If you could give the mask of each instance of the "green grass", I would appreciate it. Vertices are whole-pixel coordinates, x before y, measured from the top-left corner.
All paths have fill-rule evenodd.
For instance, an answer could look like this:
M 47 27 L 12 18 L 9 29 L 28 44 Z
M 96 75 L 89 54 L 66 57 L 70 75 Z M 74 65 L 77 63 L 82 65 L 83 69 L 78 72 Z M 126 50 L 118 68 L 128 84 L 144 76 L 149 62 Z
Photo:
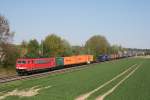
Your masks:
M 125 73 L 113 81 L 102 88 L 92 94 L 88 99 L 89 100 L 95 100 L 95 98 L 105 93 L 112 88 L 119 82 L 124 78 L 138 66 L 135 66 L 137 65 L 133 66 L 131 70 L 129 70 Z
M 106 100 L 150 100 L 150 93 L 149 95 L 150 91 L 150 59 L 145 59 L 141 67 L 127 80 L 116 89 L 117 90 L 105 99 Z
M 143 59 L 136 59 L 131 58 L 127 59 L 124 59 L 113 61 L 103 63 L 95 65 L 89 65 L 89 67 L 88 68 L 77 71 L 70 72 L 66 72 L 62 74 L 58 74 L 47 76 L 49 77 L 42 78 L 38 78 L 27 80 L 16 81 L 0 85 L 0 92 L 4 92 L 0 94 L 1 95 L 2 95 L 17 88 L 18 89 L 25 89 L 30 88 L 34 86 L 38 86 L 42 87 L 47 86 L 52 86 L 51 88 L 47 89 L 41 90 L 39 94 L 35 96 L 31 97 L 22 97 L 12 96 L 5 98 L 8 100 L 18 100 L 16 99 L 25 100 L 72 100 L 78 96 L 85 93 L 89 92 L 98 87 L 104 83 L 110 80 L 114 77 L 119 74 L 132 65 L 136 63 L 140 63 L 141 60 L 143 60 Z M 138 99 L 133 99 L 136 95 L 143 97 L 142 95 L 143 95 L 140 91 L 144 92 L 146 97 L 147 98 L 148 96 L 146 93 L 150 93 L 150 88 L 148 85 L 150 82 L 149 73 L 148 71 L 150 70 L 149 66 L 150 66 L 149 60 L 145 60 L 142 66 L 144 66 L 139 68 L 134 75 L 118 87 L 115 92 L 106 98 L 106 100 L 127 100 L 124 95 L 131 98 L 130 99 L 131 100 L 139 100 Z M 99 93 L 102 93 L 101 89 L 94 94 L 89 99 L 93 99 L 97 97 Z M 115 83 L 112 83 L 112 86 L 110 84 L 110 89 Z M 139 91 L 135 90 L 139 88 Z M 105 89 L 107 90 L 109 88 L 105 88 L 104 91 Z M 145 100 L 150 100 L 148 99 L 144 99 Z M 140 100 L 144 100 L 143 99 L 139 99 Z M 120 80 L 118 79 L 119 80 L 115 82 L 117 82 Z M 145 91 L 144 89 L 146 89 L 146 92 Z M 128 91 L 130 90 L 131 92 Z M 138 94 L 141 93 L 140 95 Z

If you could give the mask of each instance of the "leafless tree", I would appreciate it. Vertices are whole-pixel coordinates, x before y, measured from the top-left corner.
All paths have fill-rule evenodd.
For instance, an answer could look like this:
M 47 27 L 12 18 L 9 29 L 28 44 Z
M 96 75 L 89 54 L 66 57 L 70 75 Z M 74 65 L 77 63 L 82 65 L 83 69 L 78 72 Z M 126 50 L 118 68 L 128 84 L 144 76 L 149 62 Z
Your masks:
M 0 43 L 5 42 L 3 43 L 10 42 L 14 34 L 12 33 L 14 32 L 10 32 L 9 24 L 7 19 L 3 16 L 0 15 Z
M 5 53 L 6 49 L 9 49 L 9 44 L 11 44 L 13 36 L 14 36 L 14 32 L 10 32 L 9 22 L 8 21 L 4 16 L 0 15 L 0 62 L 1 64 L 4 59 L 5 59 L 6 55 L 6 51 Z

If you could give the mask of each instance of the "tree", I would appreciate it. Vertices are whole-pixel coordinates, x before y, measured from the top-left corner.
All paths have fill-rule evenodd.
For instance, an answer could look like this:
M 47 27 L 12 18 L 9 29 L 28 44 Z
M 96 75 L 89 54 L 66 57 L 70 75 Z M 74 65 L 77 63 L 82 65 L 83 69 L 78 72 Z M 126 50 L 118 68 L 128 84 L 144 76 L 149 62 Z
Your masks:
M 87 53 L 85 48 L 82 46 L 72 46 L 72 54 L 75 55 L 79 55 L 86 54 Z
M 108 53 L 108 50 L 110 46 L 107 40 L 104 36 L 98 35 L 94 35 L 96 36 L 93 36 L 89 39 L 86 41 L 85 47 L 87 51 L 87 53 L 95 55 L 93 56 L 96 57 L 101 54 L 105 54 Z
M 20 53 L 20 57 L 25 57 L 26 53 L 27 55 L 27 51 L 28 49 L 27 48 L 28 44 L 24 39 L 19 47 L 18 45 L 19 51 L 18 52 Z
M 24 40 L 23 40 L 21 44 L 21 48 L 27 48 L 28 43 Z
M 35 57 L 39 57 L 39 44 L 37 40 L 35 39 L 32 40 L 31 39 L 27 45 L 27 55 L 25 56 L 33 58 Z
M 11 44 L 13 36 L 14 36 L 14 32 L 10 32 L 9 24 L 7 19 L 3 16 L 0 15 L 0 64 L 5 64 L 5 65 L 10 61 L 6 61 L 11 59 L 7 59 L 9 58 L 13 56 L 13 55 L 10 54 L 11 52 L 12 54 L 16 52 L 13 48 L 12 50 L 10 43 Z
M 124 51 L 124 50 L 121 46 L 117 45 L 112 45 L 110 49 L 112 51 L 109 51 L 113 54 L 116 54 L 120 51 Z
M 72 51 L 73 55 L 79 55 L 81 50 L 80 51 L 81 46 L 72 46 Z
M 0 15 L 0 44 L 5 43 L 11 42 L 13 35 L 14 37 L 14 32 L 10 32 L 9 24 L 7 19 L 3 16 Z
M 63 51 L 61 53 L 62 56 L 68 56 L 72 55 L 71 48 L 71 46 L 67 40 L 63 39 L 62 41 L 62 45 L 63 49 L 62 47 Z
M 15 65 L 16 61 L 16 59 L 21 55 L 19 55 L 17 46 L 10 44 L 5 44 L 4 43 L 3 48 L 6 48 L 2 51 L 5 52 L 5 56 L 4 56 L 2 64 L 4 67 L 13 66 Z
M 52 35 L 48 35 L 43 42 L 43 50 L 44 56 L 50 57 L 61 56 L 62 52 L 64 51 L 62 39 L 58 36 L 54 34 L 50 34 Z

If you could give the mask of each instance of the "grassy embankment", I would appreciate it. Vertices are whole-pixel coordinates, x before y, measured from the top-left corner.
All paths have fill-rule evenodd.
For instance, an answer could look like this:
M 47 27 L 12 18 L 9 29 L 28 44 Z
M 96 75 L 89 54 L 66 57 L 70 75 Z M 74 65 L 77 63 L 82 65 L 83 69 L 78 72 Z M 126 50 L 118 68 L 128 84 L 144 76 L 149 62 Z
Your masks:
M 106 100 L 135 100 L 134 97 L 137 98 L 143 98 L 144 96 L 148 96 L 149 91 L 150 89 L 149 85 L 150 81 L 148 76 L 150 63 L 148 62 L 149 60 L 130 58 L 127 59 L 124 59 L 113 61 L 103 63 L 94 65 L 89 65 L 89 67 L 78 71 L 68 72 L 61 74 L 50 75 L 50 76 L 43 78 L 38 78 L 27 80 L 16 81 L 5 84 L 1 84 L 0 87 L 0 97 L 16 89 L 20 90 L 27 90 L 32 87 L 37 86 L 41 88 L 44 87 L 50 86 L 50 88 L 44 89 L 39 91 L 39 92 L 40 93 L 35 96 L 27 97 L 21 96 L 23 97 L 15 96 L 8 96 L 4 99 L 11 100 L 17 100 L 15 99 L 27 100 L 72 100 L 79 96 L 83 94 L 91 91 L 97 88 L 101 85 L 110 80 L 114 77 L 133 65 L 137 63 L 138 64 L 142 61 L 144 60 L 144 62 L 140 68 L 130 77 L 117 88 L 112 94 L 107 97 L 106 96 Z M 88 99 L 94 99 L 98 96 L 102 94 L 111 88 L 130 72 L 127 72 L 127 73 L 110 84 L 102 89 L 99 90 L 92 94 Z M 150 100 L 148 99 L 143 99 L 145 100 Z

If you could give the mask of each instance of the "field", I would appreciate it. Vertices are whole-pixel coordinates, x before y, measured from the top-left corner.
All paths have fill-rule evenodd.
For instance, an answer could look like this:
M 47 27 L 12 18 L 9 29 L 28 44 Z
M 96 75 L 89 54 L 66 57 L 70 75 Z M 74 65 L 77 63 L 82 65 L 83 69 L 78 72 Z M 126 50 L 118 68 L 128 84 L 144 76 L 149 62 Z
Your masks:
M 150 59 L 146 58 L 126 58 L 128 59 L 124 59 L 106 62 L 98 64 L 91 65 L 87 65 L 90 66 L 83 69 L 77 71 L 67 72 L 59 74 L 50 75 L 46 77 L 42 78 L 38 78 L 18 81 L 2 84 L 0 86 L 0 100 L 19 100 L 17 99 L 24 100 L 75 100 L 73 99 L 80 100 L 85 100 L 83 99 L 92 100 L 150 100 L 150 95 L 149 97 L 150 89 L 150 79 L 149 75 L 150 71 Z

